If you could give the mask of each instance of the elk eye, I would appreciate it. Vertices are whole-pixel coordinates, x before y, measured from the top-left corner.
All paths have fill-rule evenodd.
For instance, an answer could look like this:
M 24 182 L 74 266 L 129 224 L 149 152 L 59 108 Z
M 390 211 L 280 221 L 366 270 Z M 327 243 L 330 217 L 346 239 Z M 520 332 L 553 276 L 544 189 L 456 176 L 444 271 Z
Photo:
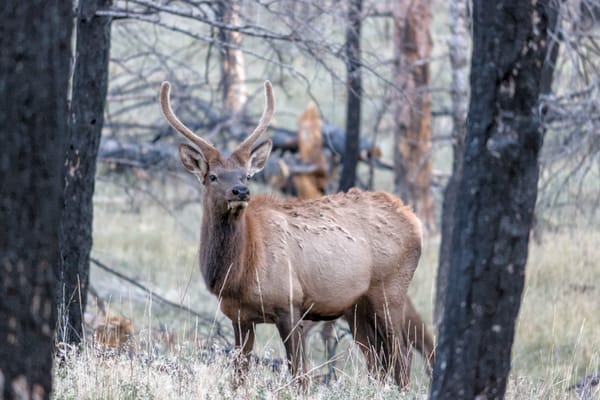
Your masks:
M 217 180 L 217 176 L 215 174 L 211 174 L 209 175 L 209 179 L 211 182 L 215 182 Z
M 251 174 L 247 174 L 246 177 L 247 180 L 249 180 L 253 177 L 252 176 Z

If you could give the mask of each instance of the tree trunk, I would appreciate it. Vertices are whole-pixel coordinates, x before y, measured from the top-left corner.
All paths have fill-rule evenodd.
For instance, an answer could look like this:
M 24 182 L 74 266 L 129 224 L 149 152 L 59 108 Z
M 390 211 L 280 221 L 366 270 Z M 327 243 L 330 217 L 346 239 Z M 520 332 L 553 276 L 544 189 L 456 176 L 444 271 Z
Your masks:
M 543 138 L 538 107 L 539 94 L 545 91 L 541 77 L 543 69 L 549 70 L 547 55 L 556 25 L 557 10 L 552 0 L 529 2 L 510 0 L 493 2 L 474 0 L 474 32 L 471 74 L 471 97 L 463 160 L 463 172 L 455 204 L 452 252 L 445 306 L 436 355 L 431 394 L 431 399 L 499 399 L 504 396 L 510 365 L 516 318 L 519 310 L 523 286 L 529 235 L 537 193 L 538 157 Z
M 298 198 L 305 199 L 314 199 L 324 195 L 327 187 L 327 177 L 326 162 L 323 152 L 323 139 L 321 131 L 321 121 L 318 108 L 312 101 L 298 119 L 298 148 L 299 158 L 304 164 L 317 166 L 315 171 L 311 173 L 293 175 L 292 179 Z
M 431 53 L 431 40 L 429 32 L 431 16 L 430 11 L 430 0 L 400 0 L 393 3 L 393 12 L 395 24 L 394 43 L 396 62 L 394 70 L 394 81 L 400 90 L 395 100 L 395 126 L 394 145 L 396 150 L 394 156 L 395 170 L 395 190 L 404 201 L 412 205 L 428 232 L 435 229 L 433 202 L 431 190 L 432 178 L 431 147 L 431 96 L 429 92 L 429 60 Z
M 470 37 L 468 11 L 468 0 L 449 1 L 449 14 L 450 37 L 448 41 L 449 56 L 452 74 L 451 87 L 453 129 L 452 133 L 453 145 L 453 159 L 451 176 L 444 190 L 441 223 L 441 240 L 439 254 L 438 269 L 436 281 L 436 294 L 434 312 L 434 323 L 439 331 L 442 316 L 449 271 L 452 239 L 452 231 L 454 226 L 453 213 L 455 205 L 458 186 L 462 173 L 462 160 L 464 145 L 465 129 L 468 106 L 468 54 Z
M 362 87 L 360 43 L 362 16 L 362 0 L 350 0 L 347 17 L 346 40 L 345 48 L 346 56 L 347 80 L 347 95 L 346 136 L 344 156 L 339 187 L 339 191 L 346 191 L 355 185 L 356 177 L 356 169 L 359 157 Z
M 0 142 L 0 218 L 2 225 L 0 234 L 0 398 L 10 399 L 49 398 L 51 390 L 51 379 L 53 340 L 56 323 L 55 290 L 60 255 L 59 248 L 59 228 L 63 197 L 64 162 L 68 127 L 67 97 L 71 53 L 72 1 L 18 0 L 4 0 L 0 9 L 1 30 L 0 39 Z
M 244 65 L 244 57 L 241 47 L 242 35 L 238 32 L 222 28 L 219 31 L 221 70 L 221 82 L 223 89 L 223 103 L 225 112 L 233 117 L 234 121 L 228 126 L 234 137 L 244 137 L 246 133 L 240 121 L 248 96 L 247 88 L 245 83 L 246 79 Z M 225 25 L 236 26 L 240 24 L 239 15 L 239 11 L 240 5 L 239 0 L 232 0 L 230 1 L 219 1 L 217 4 L 217 21 Z
M 64 207 L 61 225 L 61 248 L 62 264 L 60 269 L 58 286 L 59 320 L 58 340 L 71 344 L 78 344 L 82 338 L 83 313 L 85 311 L 89 278 L 89 260 L 92 243 L 93 197 L 97 155 L 103 123 L 103 117 L 108 81 L 108 67 L 110 43 L 110 17 L 95 16 L 96 9 L 109 8 L 111 0 L 80 0 L 77 18 L 77 39 L 73 81 L 69 137 L 66 164 L 67 168 L 64 183 Z

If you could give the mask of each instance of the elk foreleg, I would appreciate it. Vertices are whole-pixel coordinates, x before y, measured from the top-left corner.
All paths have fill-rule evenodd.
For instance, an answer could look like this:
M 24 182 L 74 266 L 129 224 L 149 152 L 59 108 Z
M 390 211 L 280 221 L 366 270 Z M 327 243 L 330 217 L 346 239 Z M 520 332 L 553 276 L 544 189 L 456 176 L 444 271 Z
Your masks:
M 249 367 L 251 352 L 254 344 L 255 336 L 254 327 L 252 323 L 240 322 L 232 322 L 235 339 L 236 350 L 240 352 L 235 356 L 234 363 L 235 369 L 234 386 L 238 386 L 242 384 Z
M 305 369 L 305 356 L 303 343 L 303 330 L 300 321 L 300 316 L 296 313 L 286 313 L 280 316 L 276 324 L 280 335 L 284 343 L 285 348 L 290 369 L 293 376 L 299 383 L 304 390 L 307 384 Z

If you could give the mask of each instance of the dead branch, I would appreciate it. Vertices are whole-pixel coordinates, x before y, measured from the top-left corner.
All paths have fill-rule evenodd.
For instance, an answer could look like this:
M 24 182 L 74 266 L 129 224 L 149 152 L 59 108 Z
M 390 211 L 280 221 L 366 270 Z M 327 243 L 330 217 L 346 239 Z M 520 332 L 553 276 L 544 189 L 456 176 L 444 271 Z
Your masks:
M 96 259 L 91 256 L 90 261 L 100 268 L 109 273 L 147 293 L 152 300 L 164 305 L 174 308 L 192 315 L 196 317 L 205 324 L 213 326 L 215 334 L 229 345 L 229 341 L 223 332 L 223 329 L 219 321 L 208 314 L 203 313 L 193 310 L 188 307 L 178 303 L 173 302 L 159 295 L 154 291 L 148 288 L 137 281 L 119 272 Z

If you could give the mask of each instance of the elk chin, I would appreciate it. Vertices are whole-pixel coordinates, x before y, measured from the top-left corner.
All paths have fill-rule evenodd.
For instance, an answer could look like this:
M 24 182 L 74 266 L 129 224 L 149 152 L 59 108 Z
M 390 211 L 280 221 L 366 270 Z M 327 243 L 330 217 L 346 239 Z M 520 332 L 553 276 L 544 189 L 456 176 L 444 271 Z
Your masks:
M 248 201 L 236 200 L 231 200 L 227 202 L 228 211 L 236 213 L 240 212 L 246 208 L 248 204 Z

